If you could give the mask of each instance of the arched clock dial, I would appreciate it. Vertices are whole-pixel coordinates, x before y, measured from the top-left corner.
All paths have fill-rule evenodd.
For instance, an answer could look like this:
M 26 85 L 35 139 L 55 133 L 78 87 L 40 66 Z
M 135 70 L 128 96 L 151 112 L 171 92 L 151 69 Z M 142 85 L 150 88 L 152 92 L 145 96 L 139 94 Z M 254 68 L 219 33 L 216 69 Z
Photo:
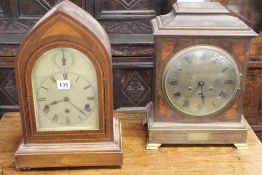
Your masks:
M 172 57 L 164 69 L 163 86 L 166 96 L 172 107 L 179 111 L 188 115 L 197 116 L 203 116 L 213 114 L 224 109 L 232 100 L 239 89 L 240 77 L 238 67 L 232 56 L 222 49 L 217 47 L 209 46 L 194 46 L 182 50 Z
M 34 103 L 37 126 L 38 131 L 50 131 L 56 130 L 60 131 L 75 130 L 94 130 L 98 129 L 99 125 L 97 78 L 95 69 L 92 63 L 86 55 L 75 49 L 71 48 L 55 48 L 45 52 L 36 62 L 32 72 L 32 81 L 34 96 Z

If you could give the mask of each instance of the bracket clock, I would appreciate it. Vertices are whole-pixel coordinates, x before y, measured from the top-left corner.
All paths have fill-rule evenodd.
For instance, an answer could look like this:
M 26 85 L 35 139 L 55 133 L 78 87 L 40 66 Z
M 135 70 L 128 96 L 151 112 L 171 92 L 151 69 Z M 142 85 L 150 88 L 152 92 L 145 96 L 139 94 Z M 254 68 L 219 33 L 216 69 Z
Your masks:
M 23 132 L 23 139 L 18 149 L 15 154 L 16 163 L 16 167 L 24 169 L 48 167 L 95 166 L 120 166 L 122 163 L 122 148 L 120 122 L 116 119 L 113 119 L 112 92 L 112 70 L 110 42 L 104 30 L 94 18 L 86 12 L 68 0 L 64 0 L 51 9 L 34 27 L 25 38 L 20 47 L 16 62 L 16 76 L 19 96 L 20 108 Z
M 156 149 L 162 144 L 234 144 L 239 147 L 246 144 L 247 131 L 242 114 L 243 106 L 244 89 L 247 66 L 247 56 L 251 37 L 258 35 L 245 24 L 237 18 L 227 14 L 226 9 L 222 9 L 216 5 L 208 4 L 208 10 L 203 13 L 201 9 L 205 9 L 199 3 L 199 11 L 195 6 L 194 13 L 177 9 L 182 8 L 187 9 L 193 5 L 189 2 L 187 3 L 173 5 L 174 10 L 167 15 L 159 16 L 152 20 L 155 45 L 154 66 L 154 81 L 153 88 L 154 94 L 153 101 L 147 105 L 147 116 L 148 134 L 147 149 Z M 220 14 L 212 14 L 212 6 L 220 10 Z

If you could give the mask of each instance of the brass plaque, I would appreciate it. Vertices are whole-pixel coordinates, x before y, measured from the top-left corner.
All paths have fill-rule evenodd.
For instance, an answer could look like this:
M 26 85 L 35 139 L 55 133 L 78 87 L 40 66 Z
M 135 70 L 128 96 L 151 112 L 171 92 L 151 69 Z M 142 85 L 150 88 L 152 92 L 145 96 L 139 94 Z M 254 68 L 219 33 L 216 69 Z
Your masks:
M 211 136 L 211 134 L 209 133 L 187 133 L 187 141 L 206 141 L 210 140 Z

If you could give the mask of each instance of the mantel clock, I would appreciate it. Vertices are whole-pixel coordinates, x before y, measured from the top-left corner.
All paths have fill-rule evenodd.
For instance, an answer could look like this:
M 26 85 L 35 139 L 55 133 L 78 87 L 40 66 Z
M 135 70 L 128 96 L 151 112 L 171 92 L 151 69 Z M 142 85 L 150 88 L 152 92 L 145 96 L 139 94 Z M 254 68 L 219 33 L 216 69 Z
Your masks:
M 255 32 L 237 18 L 229 15 L 226 9 L 222 9 L 218 4 L 211 4 L 198 3 L 198 9 L 194 6 L 194 14 L 188 10 L 193 7 L 191 2 L 185 3 L 175 4 L 172 12 L 166 15 L 160 16 L 152 20 L 154 35 L 155 46 L 154 67 L 153 101 L 147 105 L 148 140 L 147 145 L 147 149 L 156 149 L 162 144 L 235 144 L 236 146 L 245 145 L 247 134 L 247 129 L 243 121 L 244 119 L 242 115 L 245 79 L 247 68 L 247 54 L 251 37 L 257 36 Z M 216 8 L 219 13 L 212 13 L 212 7 Z M 179 11 L 179 7 L 184 9 Z
M 74 166 L 120 166 L 122 163 L 122 155 L 121 132 L 119 121 L 113 118 L 112 91 L 112 74 L 111 49 L 109 40 L 104 30 L 93 17 L 79 7 L 67 0 L 65 0 L 53 7 L 34 27 L 25 38 L 20 47 L 16 62 L 16 74 L 22 124 L 23 132 L 23 140 L 15 154 L 16 164 L 17 168 L 67 167 Z

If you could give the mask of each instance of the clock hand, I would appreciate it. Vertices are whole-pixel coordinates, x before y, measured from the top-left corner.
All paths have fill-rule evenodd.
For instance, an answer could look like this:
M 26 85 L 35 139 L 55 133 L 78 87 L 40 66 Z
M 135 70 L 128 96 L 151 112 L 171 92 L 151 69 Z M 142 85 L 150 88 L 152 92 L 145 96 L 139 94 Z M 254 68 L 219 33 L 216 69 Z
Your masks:
M 201 89 L 201 93 L 200 93 L 203 106 L 204 106 L 205 97 L 203 89 L 204 83 L 205 82 L 201 81 L 200 80 L 199 85 Z
M 62 48 L 62 65 L 65 66 L 66 64 L 66 60 L 64 56 L 64 50 Z
M 65 100 L 63 99 L 64 100 L 54 101 L 46 105 L 55 105 L 60 102 Z
M 192 94 L 196 94 L 195 93 L 198 89 L 200 87 L 199 83 L 198 85 L 192 92 L 188 97 L 188 99 L 192 97 L 194 95 Z
M 72 103 L 70 101 L 69 97 L 66 97 L 62 100 L 66 102 L 67 102 L 75 108 L 80 112 L 86 116 L 88 117 L 84 112 Z

